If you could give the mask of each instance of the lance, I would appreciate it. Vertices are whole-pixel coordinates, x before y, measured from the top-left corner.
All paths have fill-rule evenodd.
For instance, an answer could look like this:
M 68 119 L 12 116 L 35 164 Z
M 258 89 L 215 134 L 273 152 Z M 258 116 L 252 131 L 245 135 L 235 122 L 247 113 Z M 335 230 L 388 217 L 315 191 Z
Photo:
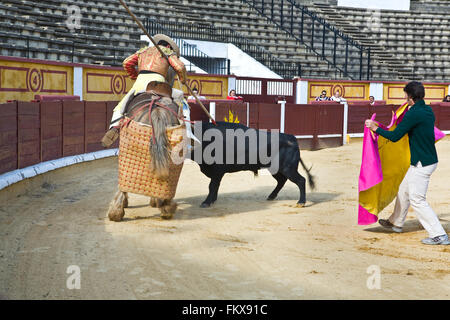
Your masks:
M 167 56 L 155 42 L 151 35 L 148 32 L 142 24 L 140 20 L 133 14 L 124 1 L 125 0 L 119 0 L 120 2 L 133 19 L 138 25 L 145 34 L 150 40 L 155 47 L 157 48 L 160 53 L 167 61 L 170 64 Z M 197 96 L 186 83 L 185 85 L 190 95 L 194 97 L 196 101 L 207 115 L 213 124 L 216 125 L 215 121 L 206 108 Z

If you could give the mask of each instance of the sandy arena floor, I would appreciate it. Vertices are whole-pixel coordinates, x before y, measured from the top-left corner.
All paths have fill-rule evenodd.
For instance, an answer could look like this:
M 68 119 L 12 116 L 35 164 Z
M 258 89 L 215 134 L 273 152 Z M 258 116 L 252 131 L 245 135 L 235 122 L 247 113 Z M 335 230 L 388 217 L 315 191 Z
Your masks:
M 112 223 L 105 217 L 108 205 L 117 187 L 117 158 L 111 158 L 65 168 L 19 183 L 0 192 L 0 298 L 7 299 L 405 299 L 450 299 L 450 246 L 423 246 L 419 241 L 427 236 L 411 211 L 403 234 L 393 234 L 376 225 L 357 226 L 357 185 L 361 156 L 362 141 L 352 140 L 350 144 L 339 148 L 300 152 L 307 166 L 313 164 L 313 172 L 317 180 L 317 189 L 313 192 L 307 189 L 308 208 L 293 208 L 298 198 L 298 188 L 289 181 L 275 202 L 264 200 L 277 183 L 271 176 L 263 173 L 255 179 L 250 172 L 230 174 L 223 179 L 217 203 L 210 209 L 200 209 L 199 205 L 206 196 L 209 182 L 195 163 L 185 164 L 176 197 L 180 207 L 173 220 L 167 221 L 159 219 L 159 210 L 148 207 L 148 198 L 132 194 L 124 222 Z M 450 137 L 437 144 L 440 165 L 432 177 L 428 198 L 448 233 L 450 229 L 449 179 L 450 175 Z M 72 265 L 79 266 L 81 271 L 81 289 L 69 290 L 66 285 L 68 277 L 67 268 Z M 366 283 L 369 276 L 367 269 L 372 265 L 379 266 L 381 271 L 381 289 L 369 290 Z M 387 217 L 394 207 L 392 203 L 380 216 Z

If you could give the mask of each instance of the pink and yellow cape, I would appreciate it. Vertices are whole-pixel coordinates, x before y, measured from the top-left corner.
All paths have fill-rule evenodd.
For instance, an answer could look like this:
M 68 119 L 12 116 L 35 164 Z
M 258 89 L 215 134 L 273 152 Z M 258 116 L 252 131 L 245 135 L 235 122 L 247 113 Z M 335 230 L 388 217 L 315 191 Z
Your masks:
M 410 165 L 410 153 L 408 135 L 394 143 L 374 133 L 369 129 L 365 127 L 364 132 L 362 155 L 362 162 L 360 172 L 358 189 L 359 195 L 358 224 L 363 225 L 374 224 L 378 219 L 378 214 L 395 199 L 400 185 Z M 393 115 L 391 123 L 388 127 L 378 124 L 381 128 L 392 131 L 402 121 L 403 117 L 407 110 L 407 105 L 405 102 Z M 435 127 L 435 137 L 437 141 L 443 138 L 445 134 Z M 376 113 L 372 115 L 372 120 L 375 120 Z

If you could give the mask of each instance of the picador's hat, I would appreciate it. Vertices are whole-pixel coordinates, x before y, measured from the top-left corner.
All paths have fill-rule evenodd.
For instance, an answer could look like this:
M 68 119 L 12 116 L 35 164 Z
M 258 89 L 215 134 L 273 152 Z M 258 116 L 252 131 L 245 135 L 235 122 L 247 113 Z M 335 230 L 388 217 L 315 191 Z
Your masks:
M 169 37 L 163 34 L 157 34 L 153 36 L 153 39 L 157 45 L 160 41 L 164 41 L 168 43 L 176 53 L 178 58 L 180 55 L 180 50 L 177 44 Z

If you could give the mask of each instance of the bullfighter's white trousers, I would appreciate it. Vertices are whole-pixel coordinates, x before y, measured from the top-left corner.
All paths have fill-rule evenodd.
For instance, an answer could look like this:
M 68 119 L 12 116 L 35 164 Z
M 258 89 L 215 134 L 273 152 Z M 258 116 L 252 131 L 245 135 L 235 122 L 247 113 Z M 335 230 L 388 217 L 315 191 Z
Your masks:
M 423 167 L 420 161 L 415 167 L 411 165 L 406 174 L 405 177 L 400 185 L 396 200 L 393 214 L 390 216 L 389 221 L 396 226 L 403 228 L 410 204 L 414 210 L 419 221 L 429 234 L 429 237 L 434 237 L 446 234 L 436 214 L 426 200 L 426 194 L 431 175 L 437 167 L 437 163 Z

